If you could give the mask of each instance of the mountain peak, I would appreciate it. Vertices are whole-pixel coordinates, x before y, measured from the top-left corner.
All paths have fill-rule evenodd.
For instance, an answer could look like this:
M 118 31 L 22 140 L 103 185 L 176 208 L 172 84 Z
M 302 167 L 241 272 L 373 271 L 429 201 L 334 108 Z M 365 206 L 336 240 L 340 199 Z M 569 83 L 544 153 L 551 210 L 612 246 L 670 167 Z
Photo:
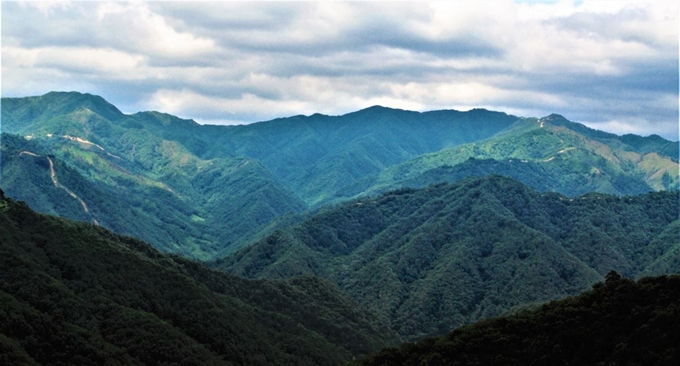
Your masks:
M 541 118 L 542 121 L 551 122 L 559 121 L 560 122 L 568 121 L 565 117 L 559 114 L 553 113 L 545 117 Z
M 112 120 L 117 119 L 123 116 L 123 113 L 116 107 L 100 96 L 87 93 L 82 93 L 74 91 L 64 92 L 54 91 L 35 98 L 38 98 L 45 102 L 43 105 L 50 106 L 61 106 L 62 111 L 74 111 L 83 107 L 90 109 L 91 111 L 101 115 L 106 118 Z
M 409 111 L 401 109 L 382 106 L 380 105 L 374 105 L 354 112 L 348 113 L 347 115 L 360 114 L 364 114 L 385 113 L 402 112 L 419 113 L 417 112 Z
M 137 117 L 141 120 L 147 123 L 153 123 L 158 124 L 162 126 L 169 127 L 173 126 L 180 127 L 182 126 L 191 128 L 192 127 L 201 126 L 195 120 L 182 118 L 166 113 L 155 111 L 146 111 L 142 112 L 138 112 L 132 115 Z
M 358 111 L 380 110 L 399 110 L 401 109 L 397 109 L 383 106 L 379 105 L 375 105 L 368 107 Z

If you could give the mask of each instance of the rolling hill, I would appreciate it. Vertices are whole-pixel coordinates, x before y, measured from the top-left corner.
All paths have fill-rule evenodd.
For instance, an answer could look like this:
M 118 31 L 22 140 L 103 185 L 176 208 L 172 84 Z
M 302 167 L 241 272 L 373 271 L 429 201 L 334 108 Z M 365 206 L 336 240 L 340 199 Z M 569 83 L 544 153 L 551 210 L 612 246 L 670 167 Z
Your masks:
M 612 269 L 634 278 L 644 274 L 677 273 L 679 191 L 649 193 L 639 196 L 617 196 L 594 193 L 572 198 L 560 194 L 538 192 L 516 181 L 495 175 L 482 178 L 469 178 L 454 184 L 444 183 L 421 189 L 404 189 L 390 192 L 373 199 L 361 199 L 320 210 L 317 214 L 290 228 L 279 230 L 255 244 L 217 262 L 215 266 L 233 274 L 255 278 L 285 278 L 307 273 L 330 279 L 359 302 L 378 314 L 404 338 L 415 339 L 444 333 L 462 324 L 498 315 L 517 305 L 550 300 L 585 290 Z
M 97 226 L 34 213 L 25 203 L 6 199 L 0 190 L 0 357 L 0 363 L 10 365 L 153 365 L 162 364 L 209 365 L 340 365 L 356 357 L 399 342 L 399 338 L 372 315 L 327 281 L 311 277 L 301 277 L 284 280 L 247 280 L 211 270 L 195 262 L 161 253 L 144 243 L 129 237 L 122 237 Z

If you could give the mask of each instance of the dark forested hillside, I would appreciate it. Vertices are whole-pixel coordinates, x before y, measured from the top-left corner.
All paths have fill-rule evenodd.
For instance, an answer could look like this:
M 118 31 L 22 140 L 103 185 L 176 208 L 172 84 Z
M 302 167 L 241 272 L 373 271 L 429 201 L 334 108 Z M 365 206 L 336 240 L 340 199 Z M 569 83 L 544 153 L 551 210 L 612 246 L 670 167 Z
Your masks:
M 407 343 L 398 348 L 387 349 L 360 361 L 355 365 L 433 365 L 538 365 L 553 366 L 570 365 L 677 365 L 680 361 L 680 275 L 643 278 L 637 282 L 622 278 L 616 272 L 610 272 L 605 283 L 597 283 L 592 290 L 575 297 L 549 303 L 536 310 L 485 321 L 462 327 L 443 337 L 425 340 L 415 343 Z
M 519 304 L 553 299 L 583 291 L 612 269 L 631 277 L 660 273 L 677 273 L 678 246 L 680 239 L 676 232 L 679 212 L 678 192 L 658 192 L 637 196 L 591 194 L 572 198 L 554 193 L 541 193 L 510 179 L 492 175 L 485 178 L 470 178 L 455 184 L 440 184 L 422 189 L 407 189 L 390 192 L 375 199 L 359 200 L 322 210 L 316 215 L 292 228 L 281 230 L 253 245 L 218 262 L 217 266 L 231 273 L 251 277 L 278 278 L 304 274 L 312 274 L 331 279 L 358 301 L 382 316 L 401 335 L 410 339 L 446 332 L 461 324 L 498 315 Z
M 36 214 L 24 204 L 0 197 L 0 365 L 153 365 L 166 364 L 189 365 L 334 365 L 398 342 L 398 337 L 329 282 L 311 277 L 301 277 L 282 281 L 241 279 L 207 269 L 198 263 L 160 253 L 136 239 L 122 237 L 92 225 Z
M 624 195 L 677 188 L 678 182 L 678 144 L 658 137 L 618 136 L 590 129 L 556 115 L 540 118 L 522 118 L 488 110 L 412 112 L 375 106 L 341 116 L 297 116 L 241 126 L 208 126 L 159 112 L 123 113 L 100 97 L 76 92 L 52 92 L 39 97 L 2 98 L 2 124 L 4 136 L 2 147 L 2 184 L 9 196 L 25 201 L 40 211 L 97 223 L 120 233 L 141 238 L 162 250 L 209 261 L 252 243 L 291 218 L 327 204 L 373 195 L 403 187 L 424 187 L 435 183 L 494 173 L 510 176 L 541 191 L 553 191 L 575 196 L 591 191 Z M 57 184 L 50 178 L 49 161 L 53 163 Z

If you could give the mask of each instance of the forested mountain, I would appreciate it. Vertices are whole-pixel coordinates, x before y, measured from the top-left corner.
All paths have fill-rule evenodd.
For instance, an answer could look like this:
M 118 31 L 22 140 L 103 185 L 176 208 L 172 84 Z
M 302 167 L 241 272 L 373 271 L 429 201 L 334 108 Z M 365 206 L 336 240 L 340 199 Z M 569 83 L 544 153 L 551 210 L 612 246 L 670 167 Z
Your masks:
M 209 126 L 157 112 L 125 114 L 99 96 L 54 92 L 38 97 L 2 99 L 1 183 L 6 194 L 43 212 L 88 222 L 81 223 L 35 214 L 24 203 L 0 200 L 0 298 L 0 363 L 101 364 L 142 364 L 172 362 L 191 364 L 339 364 L 396 342 L 443 334 L 459 326 L 581 292 L 613 270 L 633 278 L 680 271 L 678 144 L 655 136 L 611 135 L 553 115 L 543 118 L 522 118 L 488 110 L 413 112 L 376 106 L 341 116 L 297 116 L 242 126 Z M 232 275 L 208 269 L 183 257 L 159 253 L 133 237 L 144 239 L 160 250 L 203 260 L 219 259 L 211 265 Z M 106 229 L 131 236 L 121 238 Z
M 541 193 L 508 178 L 492 175 L 485 178 L 469 178 L 454 184 L 443 183 L 425 188 L 393 191 L 374 199 L 362 199 L 324 209 L 300 224 L 279 231 L 253 245 L 218 262 L 217 267 L 234 274 L 259 278 L 282 278 L 305 274 L 312 274 L 330 279 L 359 302 L 379 314 L 402 336 L 410 340 L 443 333 L 462 324 L 498 315 L 519 304 L 553 299 L 583 291 L 612 269 L 630 277 L 678 271 L 679 245 L 678 231 L 679 199 L 678 191 L 655 192 L 639 196 L 617 196 L 594 193 L 572 198 L 555 193 Z
M 385 191 L 399 187 L 422 187 L 443 181 L 454 182 L 464 177 L 485 175 L 493 173 L 509 176 L 542 191 L 554 191 L 573 196 L 594 192 L 623 195 L 645 193 L 651 190 L 663 190 L 678 189 L 678 143 L 665 140 L 658 136 L 643 137 L 632 135 L 619 136 L 591 129 L 579 124 L 571 122 L 558 114 L 539 119 L 526 119 L 524 123 L 491 138 L 420 156 L 359 181 L 337 195 L 348 196 Z
M 87 94 L 54 92 L 38 97 L 2 98 L 2 184 L 8 196 L 23 200 L 40 211 L 96 223 L 120 233 L 141 238 L 162 250 L 206 260 L 220 257 L 250 243 L 286 223 L 297 220 L 297 215 L 328 203 L 372 195 L 401 187 L 423 187 L 442 181 L 454 182 L 465 177 L 497 173 L 510 176 L 539 190 L 575 195 L 591 191 L 620 194 L 635 194 L 678 187 L 678 144 L 655 136 L 618 136 L 596 131 L 554 115 L 542 119 L 522 118 L 480 109 L 463 112 L 448 110 L 418 113 L 376 106 L 341 116 L 297 116 L 242 126 L 209 126 L 157 112 L 123 113 L 100 97 Z
M 23 203 L 5 199 L 0 191 L 0 358 L 2 365 L 158 365 L 162 364 L 207 365 L 337 365 L 399 341 L 396 335 L 329 282 L 311 277 L 301 277 L 284 280 L 246 280 L 210 270 L 195 262 L 162 253 L 135 239 L 116 235 L 100 227 L 35 213 Z
M 479 109 L 463 112 L 448 110 L 420 113 L 375 106 L 360 111 L 340 116 L 328 116 L 317 114 L 310 116 L 298 116 L 225 129 L 217 143 L 213 144 L 209 156 L 234 153 L 259 160 L 285 184 L 293 189 L 304 201 L 314 207 L 334 199 L 334 193 L 355 181 L 422 154 L 490 137 L 515 125 L 520 119 L 506 114 Z
M 33 165 L 42 163 L 46 158 L 34 156 L 49 154 L 55 162 L 56 179 L 86 203 L 93 217 L 103 226 L 147 240 L 160 249 L 198 258 L 209 258 L 220 250 L 235 244 L 248 235 L 256 232 L 283 214 L 301 212 L 307 205 L 286 188 L 259 162 L 248 158 L 231 156 L 203 159 L 191 152 L 190 148 L 205 148 L 205 143 L 197 132 L 201 126 L 193 122 L 154 112 L 125 115 L 99 97 L 76 93 L 51 93 L 40 98 L 3 99 L 3 131 L 32 137 L 31 144 L 7 136 L 3 136 L 3 184 L 8 195 L 25 201 L 42 211 L 46 205 L 57 208 L 64 206 L 62 197 L 49 195 L 33 196 L 27 187 L 49 180 L 49 169 L 38 172 Z M 75 210 L 44 210 L 74 219 L 83 215 Z M 66 179 L 76 180 L 79 184 L 68 186 Z M 41 183 L 37 190 L 53 191 Z M 43 154 L 33 153 L 36 145 Z M 111 202 L 110 196 L 116 197 L 117 202 Z
M 597 283 L 592 290 L 575 297 L 549 303 L 536 310 L 485 321 L 459 328 L 443 337 L 425 340 L 415 343 L 407 343 L 398 348 L 387 349 L 360 361 L 355 365 L 375 366 L 408 365 L 527 365 L 546 366 L 579 365 L 677 365 L 680 361 L 680 275 L 644 278 L 636 282 L 622 278 L 616 272 L 610 272 L 605 283 Z

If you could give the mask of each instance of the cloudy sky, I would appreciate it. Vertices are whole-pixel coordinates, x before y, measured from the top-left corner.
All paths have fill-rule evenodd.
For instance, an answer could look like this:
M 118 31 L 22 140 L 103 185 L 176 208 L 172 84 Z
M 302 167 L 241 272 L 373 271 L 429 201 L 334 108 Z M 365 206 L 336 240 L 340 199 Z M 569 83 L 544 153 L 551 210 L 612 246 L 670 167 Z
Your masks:
M 158 110 L 205 123 L 240 124 L 299 114 L 342 114 L 375 105 L 414 110 L 485 108 L 535 118 L 558 112 L 571 120 L 616 133 L 657 134 L 678 141 L 678 5 L 676 1 L 619 2 L 615 1 L 587 1 L 529 2 L 509 1 L 405 2 L 21 2 L 2 1 L 2 96 L 9 97 L 40 95 L 52 90 L 79 91 L 100 95 L 127 113 L 143 110 Z

